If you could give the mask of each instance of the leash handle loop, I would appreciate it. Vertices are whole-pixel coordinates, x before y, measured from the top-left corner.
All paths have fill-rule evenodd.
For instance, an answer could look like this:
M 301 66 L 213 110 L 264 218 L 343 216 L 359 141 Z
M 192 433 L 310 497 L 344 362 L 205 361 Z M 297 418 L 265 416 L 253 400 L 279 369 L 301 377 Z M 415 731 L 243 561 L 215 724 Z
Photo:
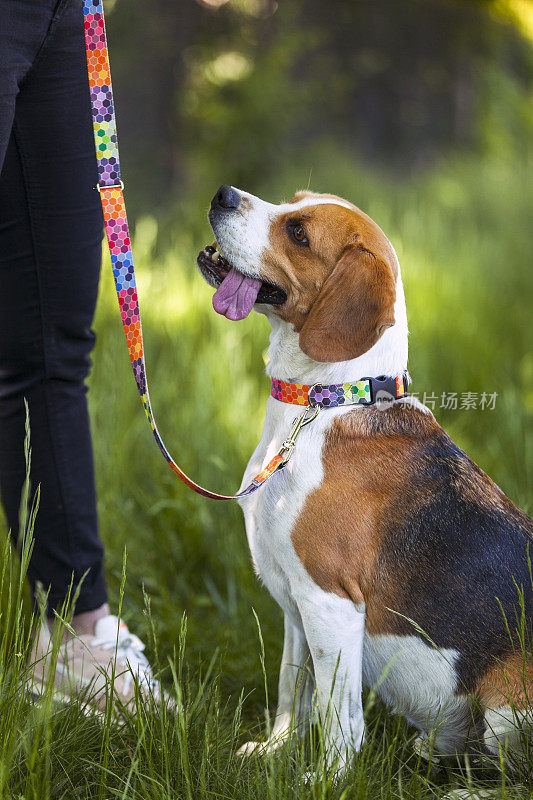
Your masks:
M 100 195 L 116 290 L 134 376 L 144 410 L 157 445 L 170 467 L 185 485 L 202 496 L 218 500 L 240 499 L 254 492 L 287 461 L 278 453 L 263 470 L 246 488 L 234 495 L 224 495 L 206 489 L 189 478 L 172 458 L 164 443 L 156 425 L 150 399 L 145 362 L 141 318 L 131 242 L 123 191 L 124 186 L 121 176 L 116 123 L 103 7 L 102 0 L 83 0 L 83 8 L 87 63 L 95 144 L 98 167 L 98 190 Z

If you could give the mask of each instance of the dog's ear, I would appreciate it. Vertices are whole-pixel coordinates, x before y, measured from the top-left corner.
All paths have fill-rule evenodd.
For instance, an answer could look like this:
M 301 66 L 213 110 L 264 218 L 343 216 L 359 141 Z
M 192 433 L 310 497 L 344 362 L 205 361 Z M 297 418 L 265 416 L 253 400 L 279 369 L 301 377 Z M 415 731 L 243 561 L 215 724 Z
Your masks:
M 302 200 L 307 197 L 318 196 L 317 194 L 312 192 L 308 190 L 298 190 L 294 195 L 289 202 L 290 204 L 296 203 Z
M 391 267 L 386 261 L 357 244 L 348 246 L 325 283 L 312 306 L 300 331 L 299 341 L 301 350 L 314 360 L 320 362 L 333 362 L 351 360 L 368 351 L 378 340 L 386 329 L 394 324 L 395 281 Z

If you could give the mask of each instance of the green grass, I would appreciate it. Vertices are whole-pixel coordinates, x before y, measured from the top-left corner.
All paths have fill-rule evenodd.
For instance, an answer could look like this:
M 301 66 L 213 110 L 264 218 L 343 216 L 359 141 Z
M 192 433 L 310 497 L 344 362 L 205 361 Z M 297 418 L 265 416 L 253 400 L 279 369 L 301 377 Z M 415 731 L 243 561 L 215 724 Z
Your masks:
M 332 798 L 336 800 L 443 797 L 455 786 L 496 785 L 496 797 L 515 797 L 514 778 L 443 768 L 433 771 L 412 750 L 413 731 L 372 697 L 367 701 L 367 742 L 352 767 L 337 785 L 326 778 L 311 786 L 301 779 L 320 751 L 320 731 L 292 752 L 244 762 L 234 755 L 239 744 L 265 731 L 265 675 L 271 713 L 274 706 L 282 639 L 282 613 L 253 574 L 240 510 L 235 504 L 210 502 L 185 489 L 171 473 L 153 442 L 133 383 L 108 265 L 106 260 L 95 327 L 98 334 L 90 391 L 101 522 L 112 602 L 116 608 L 121 594 L 124 550 L 128 559 L 121 611 L 132 628 L 149 642 L 149 656 L 160 667 L 165 685 L 178 700 L 179 716 L 145 705 L 121 727 L 83 715 L 79 702 L 62 709 L 30 706 L 21 688 L 25 636 L 21 618 L 21 586 L 16 571 L 4 581 L 4 636 L 0 659 L 1 796 L 17 798 L 195 798 Z M 306 160 L 314 165 L 311 187 L 346 195 L 374 217 L 395 244 L 402 266 L 410 324 L 410 365 L 414 391 L 431 393 L 498 392 L 495 410 L 435 410 L 438 419 L 513 500 L 527 510 L 532 471 L 531 414 L 533 407 L 533 363 L 528 292 L 531 287 L 528 191 L 533 171 L 528 163 L 447 161 L 429 174 L 399 181 L 371 174 L 321 144 Z M 211 311 L 211 291 L 195 272 L 195 254 L 211 237 L 199 203 L 195 203 L 158 237 L 157 221 L 147 217 L 137 223 L 135 249 L 152 401 L 162 436 L 176 459 L 198 482 L 223 492 L 237 489 L 246 462 L 259 436 L 268 389 L 263 360 L 269 325 L 258 315 L 233 325 Z M 269 180 L 258 190 L 273 202 L 308 184 L 308 176 L 296 168 L 281 181 Z M 261 651 L 254 609 L 260 621 L 265 648 L 265 674 L 261 665 Z M 532 776 L 520 775 L 527 796 L 533 789 Z M 201 192 L 204 204 L 218 184 L 216 179 Z M 6 570 L 16 569 L 5 556 Z

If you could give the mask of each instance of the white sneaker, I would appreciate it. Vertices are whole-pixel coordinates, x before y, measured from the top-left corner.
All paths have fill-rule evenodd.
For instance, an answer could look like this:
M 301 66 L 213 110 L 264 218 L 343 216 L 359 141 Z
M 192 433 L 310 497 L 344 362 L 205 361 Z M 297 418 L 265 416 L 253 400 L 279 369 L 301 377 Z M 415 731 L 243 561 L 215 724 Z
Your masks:
M 86 690 L 86 702 L 104 711 L 109 693 L 109 682 L 114 669 L 113 692 L 122 705 L 127 706 L 134 699 L 136 682 L 141 695 L 145 697 L 152 695 L 158 703 L 161 699 L 160 683 L 154 678 L 149 662 L 143 652 L 145 647 L 140 638 L 130 632 L 126 624 L 113 615 L 107 615 L 96 622 L 94 635 L 85 635 L 72 638 L 60 646 L 52 678 L 53 660 L 50 633 L 44 623 L 32 654 L 31 677 L 33 692 L 39 696 L 43 694 L 48 681 L 53 680 L 53 693 L 56 698 L 66 701 L 82 690 Z

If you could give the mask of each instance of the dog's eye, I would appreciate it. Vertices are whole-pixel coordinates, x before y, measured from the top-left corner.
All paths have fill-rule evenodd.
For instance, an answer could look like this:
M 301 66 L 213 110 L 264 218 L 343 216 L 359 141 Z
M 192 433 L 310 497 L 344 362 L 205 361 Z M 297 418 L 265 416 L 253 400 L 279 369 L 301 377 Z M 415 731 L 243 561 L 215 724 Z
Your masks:
M 308 240 L 305 234 L 305 230 L 301 224 L 297 224 L 295 225 L 291 225 L 289 229 L 292 237 L 298 244 L 305 245 L 309 244 Z

